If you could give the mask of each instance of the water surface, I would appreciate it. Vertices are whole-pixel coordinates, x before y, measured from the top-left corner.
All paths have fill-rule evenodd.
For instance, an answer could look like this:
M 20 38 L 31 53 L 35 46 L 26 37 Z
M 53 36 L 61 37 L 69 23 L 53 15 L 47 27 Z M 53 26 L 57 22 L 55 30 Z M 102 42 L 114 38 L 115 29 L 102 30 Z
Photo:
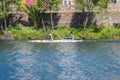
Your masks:
M 118 41 L 101 41 L 78 43 L 30 43 L 26 41 L 22 41 L 4 40 L 0 40 L 0 80 L 120 80 L 120 42 Z

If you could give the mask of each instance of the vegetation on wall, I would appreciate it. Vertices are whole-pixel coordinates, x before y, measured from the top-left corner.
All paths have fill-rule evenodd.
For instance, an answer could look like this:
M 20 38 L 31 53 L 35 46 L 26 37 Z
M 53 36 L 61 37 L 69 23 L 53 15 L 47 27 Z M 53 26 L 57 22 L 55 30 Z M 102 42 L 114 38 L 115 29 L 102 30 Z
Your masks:
M 22 0 L 1 0 L 0 3 L 0 30 L 3 32 L 7 32 L 8 34 L 5 35 L 6 37 L 6 35 L 9 37 L 10 34 L 11 37 L 9 38 L 15 39 L 49 39 L 49 34 L 51 33 L 53 34 L 55 39 L 62 39 L 62 38 L 66 39 L 70 32 L 73 32 L 75 39 L 120 39 L 120 28 L 116 28 L 111 26 L 107 26 L 107 27 L 100 25 L 102 26 L 90 25 L 89 26 L 88 21 L 91 15 L 90 16 L 90 12 L 94 12 L 94 11 L 96 8 L 99 9 L 103 8 L 104 10 L 107 6 L 108 0 L 75 0 L 76 5 L 77 5 L 76 7 L 84 12 L 87 12 L 86 17 L 84 21 L 83 27 L 82 25 L 76 25 L 75 27 L 69 28 L 71 27 L 61 26 L 56 29 L 53 24 L 54 24 L 52 11 L 55 10 L 57 10 L 58 6 L 61 2 L 60 0 L 33 0 L 33 2 L 31 3 L 26 3 L 28 2 L 23 3 Z M 9 14 L 13 13 L 10 7 L 12 3 L 13 4 L 17 7 L 17 10 L 22 11 L 29 15 L 31 18 L 33 22 L 33 27 L 24 27 L 17 24 L 17 25 L 14 26 L 11 24 L 6 23 L 9 22 L 7 18 L 8 18 Z M 44 20 L 42 13 L 46 12 L 44 11 L 50 11 L 50 19 L 51 27 L 48 28 L 46 32 L 46 28 Z M 41 18 L 42 22 L 43 28 L 38 28 L 39 26 L 39 21 Z M 0 37 L 4 35 L 1 34 Z M 76 27 L 78 28 L 75 28 Z

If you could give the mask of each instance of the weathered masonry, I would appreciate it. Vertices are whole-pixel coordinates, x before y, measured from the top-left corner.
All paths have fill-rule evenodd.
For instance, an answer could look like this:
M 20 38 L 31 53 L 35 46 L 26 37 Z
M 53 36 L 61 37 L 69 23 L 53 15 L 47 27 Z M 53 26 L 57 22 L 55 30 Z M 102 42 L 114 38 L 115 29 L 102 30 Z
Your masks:
M 56 12 L 58 13 L 52 13 L 54 14 L 53 19 L 54 17 L 54 22 L 57 26 L 62 25 L 72 26 L 75 25 L 80 24 L 78 23 L 82 24 L 85 19 L 86 13 L 78 12 L 75 7 L 75 4 L 73 0 L 62 0 L 62 3 L 59 7 L 59 11 Z M 120 25 L 120 0 L 109 0 L 108 7 L 107 6 L 107 11 L 98 15 L 95 16 L 94 14 L 93 16 L 91 12 L 91 17 L 89 19 L 89 23 L 96 23 L 98 25 L 102 25 L 100 24 L 107 25 L 113 25 L 117 26 L 115 25 Z M 49 20 L 47 17 L 46 23 L 47 22 L 50 22 L 48 21 L 47 20 Z
M 108 12 L 120 12 L 120 0 L 109 0 L 110 3 L 108 5 Z
M 109 3 L 107 9 L 107 13 L 106 11 L 103 15 L 99 15 L 97 18 L 97 24 L 101 24 L 110 25 L 118 26 L 119 25 L 120 27 L 120 0 L 109 0 Z
M 74 0 L 62 0 L 62 4 L 59 5 L 59 10 L 57 11 L 52 11 L 53 15 L 53 18 L 54 26 L 60 26 L 62 25 L 71 26 L 79 24 L 82 24 L 85 18 L 87 11 L 86 13 L 78 12 L 76 9 L 75 5 Z M 120 23 L 120 0 L 109 0 L 109 4 L 108 5 L 107 10 L 106 12 L 102 14 L 102 12 L 100 15 L 96 15 L 96 16 L 91 13 L 91 17 L 89 19 L 89 23 L 95 23 L 99 25 L 101 24 L 108 25 L 119 25 Z M 22 24 L 25 25 L 30 25 L 29 23 L 30 19 L 29 21 L 29 17 L 28 15 L 24 13 L 18 12 L 17 14 L 12 17 L 16 17 L 15 18 L 11 20 L 14 21 L 17 19 L 17 22 Z M 51 24 L 50 21 L 50 16 L 49 11 L 47 14 L 46 12 L 43 16 L 44 21 L 45 25 L 45 26 L 49 26 Z M 40 19 L 40 26 L 42 26 L 42 23 Z

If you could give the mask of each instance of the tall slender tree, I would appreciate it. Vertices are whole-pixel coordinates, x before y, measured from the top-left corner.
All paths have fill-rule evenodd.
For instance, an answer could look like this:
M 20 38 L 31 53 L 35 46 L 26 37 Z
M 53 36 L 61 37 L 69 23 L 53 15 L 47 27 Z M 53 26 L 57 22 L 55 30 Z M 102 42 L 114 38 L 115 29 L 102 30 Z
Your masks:
M 46 28 L 43 15 L 45 12 L 46 11 L 47 11 L 50 5 L 48 4 L 50 4 L 49 0 L 38 0 L 38 6 L 40 15 L 41 21 L 42 19 L 42 24 L 44 32 L 47 32 L 47 26 Z
M 56 11 L 58 7 L 58 6 L 61 2 L 61 0 L 50 0 L 50 8 L 49 6 L 50 13 L 51 25 L 52 30 L 54 30 L 54 25 L 53 18 L 53 14 L 52 10 Z
M 106 8 L 108 3 L 108 0 L 75 0 L 76 6 L 76 7 L 84 12 L 84 11 L 87 12 L 85 20 L 83 24 L 84 28 L 85 29 L 88 22 L 88 20 L 90 16 L 90 12 L 95 13 L 96 12 L 95 9 L 96 7 L 100 9 L 102 8 Z
M 43 25 L 44 27 L 44 21 L 42 15 L 45 11 L 50 11 L 50 20 L 52 31 L 54 29 L 54 25 L 53 16 L 53 11 L 56 11 L 58 7 L 59 3 L 60 5 L 61 0 L 38 0 L 38 4 L 40 5 L 38 5 L 40 9 L 41 15 Z M 45 27 L 44 28 L 45 30 Z
M 3 24 L 4 28 L 3 26 L 3 30 L 7 31 L 7 18 L 10 13 L 11 9 L 10 8 L 10 4 L 14 2 L 14 0 L 0 0 L 0 9 L 1 7 L 0 14 L 0 18 L 4 19 Z

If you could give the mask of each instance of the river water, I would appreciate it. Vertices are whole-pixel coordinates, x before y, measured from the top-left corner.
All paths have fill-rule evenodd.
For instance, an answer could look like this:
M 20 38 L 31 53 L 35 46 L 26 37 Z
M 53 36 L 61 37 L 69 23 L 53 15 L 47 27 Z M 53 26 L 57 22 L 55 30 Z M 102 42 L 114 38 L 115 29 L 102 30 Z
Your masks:
M 18 40 L 20 41 L 12 40 L 0 40 L 0 80 L 120 80 L 120 41 L 101 41 L 77 43 L 31 43 L 24 40 Z

